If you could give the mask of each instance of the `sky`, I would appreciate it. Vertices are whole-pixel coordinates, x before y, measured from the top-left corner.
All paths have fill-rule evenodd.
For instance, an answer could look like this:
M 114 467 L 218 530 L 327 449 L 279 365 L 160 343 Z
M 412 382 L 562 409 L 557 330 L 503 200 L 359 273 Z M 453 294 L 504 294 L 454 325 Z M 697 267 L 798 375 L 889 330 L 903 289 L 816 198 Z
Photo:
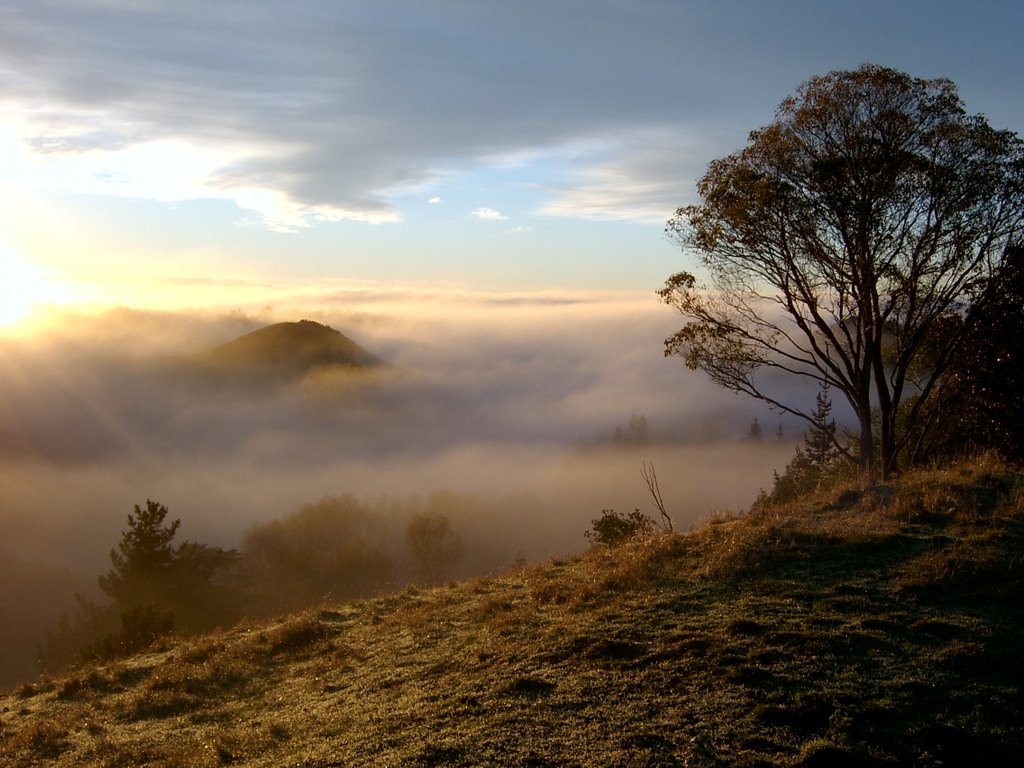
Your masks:
M 278 307 L 356 292 L 423 291 L 542 297 L 632 292 L 649 300 L 668 275 L 689 265 L 662 231 L 675 208 L 695 201 L 695 183 L 711 160 L 743 147 L 749 131 L 770 121 L 779 102 L 812 76 L 869 62 L 956 82 L 969 113 L 984 113 L 995 127 L 1024 131 L 1024 59 L 1019 50 L 1024 8 L 1018 1 L 869 0 L 844 4 L 806 0 L 688 2 L 684 0 L 517 0 L 306 0 L 302 2 L 157 0 L 4 0 L 0 7 L 0 323 L 9 330 L 42 305 L 217 308 Z

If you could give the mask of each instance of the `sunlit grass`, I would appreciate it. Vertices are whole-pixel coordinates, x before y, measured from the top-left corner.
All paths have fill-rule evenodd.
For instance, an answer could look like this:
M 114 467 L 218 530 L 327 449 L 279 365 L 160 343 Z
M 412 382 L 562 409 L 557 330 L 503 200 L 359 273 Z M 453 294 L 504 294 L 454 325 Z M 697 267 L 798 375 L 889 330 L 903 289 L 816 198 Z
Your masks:
M 336 605 L 176 643 L 133 658 L 74 670 L 69 676 L 24 687 L 0 701 L 0 751 L 18 764 L 89 765 L 576 765 L 764 766 L 1004 764 L 1024 746 L 1024 625 L 1019 598 L 1024 582 L 1024 496 L 1020 473 L 988 459 L 948 470 L 912 473 L 886 487 L 839 486 L 783 506 L 718 517 L 690 533 L 648 537 L 488 578 Z

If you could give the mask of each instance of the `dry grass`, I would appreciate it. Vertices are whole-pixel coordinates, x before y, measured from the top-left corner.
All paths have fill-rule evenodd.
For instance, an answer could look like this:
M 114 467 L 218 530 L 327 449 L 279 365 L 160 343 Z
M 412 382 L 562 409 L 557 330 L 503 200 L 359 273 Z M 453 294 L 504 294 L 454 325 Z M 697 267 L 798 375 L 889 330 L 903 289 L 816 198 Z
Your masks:
M 11 765 L 100 766 L 371 766 L 388 765 L 843 766 L 1005 764 L 1024 747 L 1024 620 L 1020 606 L 1024 544 L 1024 493 L 1019 473 L 987 460 L 960 468 L 908 475 L 887 488 L 844 487 L 744 515 L 720 516 L 689 534 L 651 537 L 521 569 L 515 573 L 306 612 L 267 624 L 243 626 L 120 662 L 91 665 L 61 679 L 24 686 L 1 700 L 0 751 Z

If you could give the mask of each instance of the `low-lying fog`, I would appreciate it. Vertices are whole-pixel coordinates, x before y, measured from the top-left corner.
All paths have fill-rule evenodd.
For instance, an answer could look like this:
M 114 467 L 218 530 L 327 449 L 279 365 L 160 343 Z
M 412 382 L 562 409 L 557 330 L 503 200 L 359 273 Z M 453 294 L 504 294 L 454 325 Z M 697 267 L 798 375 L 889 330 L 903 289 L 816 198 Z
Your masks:
M 803 426 L 787 422 L 785 439 L 777 439 L 778 419 L 757 404 L 722 391 L 676 359 L 663 357 L 662 342 L 679 320 L 653 297 L 480 297 L 420 294 L 415 296 L 376 295 L 317 302 L 316 307 L 221 315 L 117 310 L 97 316 L 68 316 L 30 339 L 0 339 L 0 556 L 21 576 L 6 583 L 46 589 L 50 614 L 109 567 L 108 551 L 116 544 L 133 505 L 156 499 L 183 521 L 178 538 L 236 548 L 247 530 L 328 495 L 348 493 L 367 499 L 423 497 L 441 489 L 481 500 L 477 513 L 463 505 L 451 510 L 452 524 L 463 540 L 465 571 L 501 571 L 519 558 L 540 559 L 586 548 L 584 532 L 603 509 L 656 513 L 640 474 L 642 460 L 654 463 L 668 510 L 683 529 L 716 510 L 745 508 L 788 460 Z M 274 322 L 307 318 L 334 327 L 391 365 L 358 377 L 315 376 L 280 390 L 245 384 L 205 389 L 174 377 L 174 362 Z M 43 621 L 28 588 L 4 596 L 0 632 L 24 643 L 29 625 Z M 746 439 L 755 415 L 765 431 L 761 443 Z

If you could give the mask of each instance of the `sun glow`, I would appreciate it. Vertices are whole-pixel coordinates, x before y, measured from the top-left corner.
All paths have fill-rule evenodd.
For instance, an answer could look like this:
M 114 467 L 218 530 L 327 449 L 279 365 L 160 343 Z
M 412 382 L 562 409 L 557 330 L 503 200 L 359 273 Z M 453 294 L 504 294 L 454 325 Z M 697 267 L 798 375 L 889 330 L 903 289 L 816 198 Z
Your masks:
M 40 312 L 48 305 L 67 302 L 66 292 L 60 284 L 50 279 L 39 269 L 24 259 L 4 250 L 0 250 L 0 330 L 12 330 L 27 323 L 36 313 Z

